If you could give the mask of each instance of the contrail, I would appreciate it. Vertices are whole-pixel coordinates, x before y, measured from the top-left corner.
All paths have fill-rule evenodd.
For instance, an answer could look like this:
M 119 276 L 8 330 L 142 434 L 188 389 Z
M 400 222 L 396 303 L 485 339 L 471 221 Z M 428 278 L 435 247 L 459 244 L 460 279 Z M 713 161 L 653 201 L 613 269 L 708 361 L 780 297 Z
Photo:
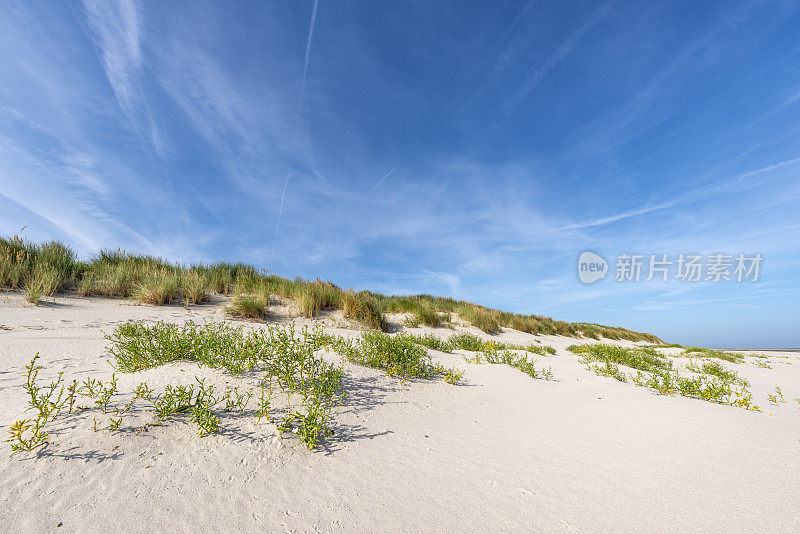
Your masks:
M 272 247 L 272 253 L 270 259 L 271 261 L 274 256 L 277 237 L 283 208 L 285 194 L 289 179 L 289 172 L 287 174 L 282 194 L 281 199 L 278 218 L 275 229 Z
M 375 189 L 377 189 L 380 184 L 390 175 L 395 171 L 397 167 L 394 167 L 387 173 L 369 190 L 368 194 L 372 193 Z
M 313 36 L 318 5 L 318 0 L 314 0 L 309 30 L 307 40 L 303 72 L 301 81 L 300 96 L 300 107 L 301 109 L 303 100 L 307 74 L 312 40 Z
M 541 67 L 532 73 L 518 89 L 511 99 L 504 104 L 506 110 L 519 103 L 526 98 L 531 91 L 535 88 L 544 76 L 575 48 L 584 36 L 598 24 L 615 5 L 616 0 L 606 0 L 596 11 L 591 14 L 577 30 L 573 31 L 563 43 L 549 56 Z

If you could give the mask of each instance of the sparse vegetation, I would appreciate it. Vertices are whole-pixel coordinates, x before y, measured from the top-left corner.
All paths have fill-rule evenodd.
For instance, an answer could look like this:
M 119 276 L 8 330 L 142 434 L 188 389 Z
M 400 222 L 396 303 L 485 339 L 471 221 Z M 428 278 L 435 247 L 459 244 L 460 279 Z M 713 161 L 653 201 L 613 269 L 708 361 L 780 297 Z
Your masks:
M 475 335 L 467 333 L 453 334 L 448 340 L 449 347 L 472 351 L 493 350 L 493 347 L 488 347 L 486 342 L 485 342 Z
M 700 355 L 705 357 L 721 359 L 733 363 L 742 363 L 744 360 L 744 356 L 740 354 L 722 351 L 713 349 L 698 347 L 685 347 L 683 353 L 692 356 Z
M 727 370 L 715 362 L 690 363 L 687 369 L 700 374 L 694 377 L 683 376 L 673 365 L 671 361 L 651 347 L 638 347 L 628 348 L 603 344 L 568 346 L 569 351 L 582 356 L 581 362 L 598 375 L 612 377 L 623 382 L 624 373 L 619 369 L 620 365 L 636 370 L 636 374 L 629 374 L 631 381 L 638 386 L 650 388 L 664 395 L 676 394 L 758 411 L 759 407 L 752 403 L 752 395 L 748 390 L 748 384 L 735 373 Z
M 333 411 L 345 397 L 340 369 L 315 356 L 315 351 L 330 340 L 320 329 L 295 331 L 293 327 L 270 327 L 266 330 L 247 331 L 222 323 L 174 325 L 163 323 L 149 325 L 134 322 L 121 325 L 107 338 L 110 342 L 109 352 L 115 359 L 116 370 L 123 372 L 134 372 L 179 360 L 189 360 L 236 375 L 249 371 L 261 373 L 261 394 L 255 414 L 259 419 L 273 413 L 270 405 L 274 385 L 287 396 L 279 429 L 296 434 L 308 448 L 316 448 L 321 436 L 330 434 L 329 421 Z M 77 399 L 83 397 L 91 399 L 95 409 L 101 413 L 101 419 L 93 418 L 94 431 L 120 430 L 123 416 L 135 402 L 142 400 L 149 404 L 160 422 L 185 414 L 198 426 L 200 437 L 217 432 L 220 424 L 219 407 L 244 414 L 253 392 L 228 387 L 222 395 L 212 386 L 197 378 L 193 384 L 167 385 L 159 394 L 142 382 L 134 392 L 133 398 L 125 405 L 117 403 L 117 381 L 114 375 L 107 384 L 92 378 L 66 385 L 61 374 L 49 386 L 38 386 L 37 376 L 41 366 L 37 365 L 38 353 L 27 367 L 26 390 L 30 396 L 29 408 L 37 413 L 34 418 L 16 421 L 9 429 L 12 454 L 36 449 L 48 442 L 49 434 L 44 428 L 63 412 L 72 413 Z M 102 415 L 109 417 L 103 424 Z
M 40 354 L 37 353 L 26 367 L 26 382 L 24 386 L 29 398 L 29 409 L 36 413 L 35 418 L 18 420 L 9 427 L 9 438 L 5 441 L 10 443 L 12 455 L 25 451 L 30 451 L 45 445 L 49 437 L 49 433 L 43 429 L 56 418 L 68 403 L 72 407 L 70 399 L 74 397 L 75 387 L 68 391 L 68 396 L 64 397 L 65 389 L 62 374 L 47 386 L 38 386 L 37 381 L 38 374 L 42 367 L 36 363 Z
M 515 350 L 524 351 L 544 356 L 556 354 L 556 350 L 550 346 L 532 343 L 524 346 L 523 345 L 506 343 L 494 340 L 485 341 L 472 334 L 466 333 L 452 334 L 444 346 L 448 350 L 459 349 L 477 352 L 494 352 L 504 350 Z
M 413 342 L 428 348 L 431 349 L 443 352 L 449 352 L 453 349 L 450 340 L 445 340 L 432 334 L 419 335 L 406 333 L 404 334 L 406 338 L 413 340 Z
M 700 362 L 693 361 L 686 365 L 686 369 L 696 373 L 709 375 L 718 377 L 724 381 L 737 383 L 746 386 L 750 384 L 738 375 L 735 371 L 725 369 L 723 365 L 718 362 L 705 360 Z
M 770 402 L 777 405 L 781 403 L 787 403 L 787 402 L 782 392 L 781 388 L 776 386 L 773 394 L 767 394 L 767 397 Z
M 433 364 L 425 348 L 417 343 L 415 338 L 405 334 L 391 335 L 380 332 L 364 332 L 356 340 L 350 340 L 339 337 L 332 340 L 331 345 L 340 355 L 352 363 L 383 370 L 390 376 L 394 376 L 404 380 L 415 378 L 430 379 L 442 374 L 449 383 L 455 383 L 461 380 L 462 375 L 460 371 Z
M 609 360 L 605 360 L 602 365 L 597 363 L 586 366 L 598 376 L 604 376 L 613 378 L 621 382 L 627 382 L 627 378 L 617 365 L 613 363 Z
M 503 350 L 501 351 L 486 351 L 479 353 L 472 357 L 465 357 L 465 360 L 470 363 L 481 364 L 506 364 L 519 370 L 533 378 L 540 378 L 548 381 L 554 377 L 550 368 L 538 370 L 535 366 L 536 360 L 531 360 L 526 356 L 518 354 L 510 350 Z
M 588 364 L 597 361 L 624 365 L 630 368 L 650 372 L 672 369 L 672 364 L 652 348 L 646 347 L 627 348 L 615 345 L 603 344 L 570 345 L 567 350 L 575 354 L 580 354 L 584 357 L 582 363 Z

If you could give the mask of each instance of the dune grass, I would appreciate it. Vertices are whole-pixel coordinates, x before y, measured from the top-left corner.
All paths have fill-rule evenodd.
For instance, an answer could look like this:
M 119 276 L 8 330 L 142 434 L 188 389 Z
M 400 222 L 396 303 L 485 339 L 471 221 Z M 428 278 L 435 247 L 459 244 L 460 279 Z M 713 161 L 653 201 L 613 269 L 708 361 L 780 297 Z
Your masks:
M 352 290 L 346 290 L 342 296 L 342 310 L 344 317 L 355 321 L 373 329 L 380 330 L 386 329 L 386 324 L 381 309 L 372 297 L 368 292 L 356 292 Z
M 162 305 L 171 303 L 175 297 L 180 284 L 180 275 L 178 271 L 163 267 L 144 271 L 140 279 L 133 288 L 132 297 L 142 303 L 157 305 Z
M 208 300 L 211 286 L 209 279 L 196 269 L 190 269 L 183 273 L 180 281 L 181 293 L 183 298 L 187 303 L 198 304 Z
M 492 310 L 485 309 L 479 306 L 471 305 L 466 305 L 458 309 L 458 315 L 465 321 L 487 333 L 493 334 L 501 332 L 501 325 L 496 313 Z
M 532 334 L 545 334 L 595 338 L 622 339 L 660 343 L 660 339 L 650 334 L 635 332 L 622 328 L 585 323 L 568 323 L 541 316 L 517 314 L 488 308 L 471 302 L 424 294 L 411 296 L 387 296 L 372 292 L 345 290 L 330 282 L 319 280 L 287 279 L 244 264 L 223 262 L 185 267 L 153 256 L 131 254 L 121 250 L 102 250 L 86 261 L 80 261 L 69 247 L 57 242 L 35 244 L 18 237 L 0 238 L 0 286 L 15 290 L 24 289 L 30 299 L 36 301 L 43 296 L 70 288 L 75 289 L 80 295 L 131 298 L 154 305 L 168 304 L 179 297 L 191 305 L 207 300 L 209 293 L 260 296 L 268 301 L 271 294 L 296 302 L 300 313 L 306 317 L 314 317 L 324 310 L 341 309 L 346 317 L 375 330 L 390 328 L 384 314 L 401 312 L 409 314 L 409 323 L 434 327 L 449 326 L 453 315 L 488 333 L 500 333 L 504 327 Z M 46 285 L 42 273 L 48 273 Z
M 233 317 L 245 319 L 261 320 L 265 319 L 268 308 L 268 305 L 264 298 L 256 296 L 242 295 L 237 295 L 225 309 L 226 313 Z
M 60 281 L 60 275 L 57 269 L 52 266 L 44 264 L 37 264 L 26 278 L 23 286 L 26 296 L 27 301 L 36 305 L 40 303 L 41 297 L 53 295 L 58 288 Z
M 37 296 L 32 302 L 38 302 L 38 297 L 51 294 L 68 286 L 74 278 L 77 272 L 77 262 L 75 253 L 63 244 L 56 242 L 50 242 L 38 245 L 26 241 L 16 236 L 12 238 L 0 238 L 0 286 L 7 287 L 13 289 L 24 288 L 28 296 Z
M 330 282 L 326 282 L 317 280 L 306 284 L 298 284 L 293 296 L 297 303 L 301 314 L 307 318 L 311 318 L 317 315 L 320 311 L 328 309 L 335 309 L 341 307 L 342 290 Z
M 438 327 L 444 322 L 443 318 L 437 310 L 428 300 L 423 297 L 417 296 L 402 296 L 398 297 L 385 299 L 383 307 L 383 313 L 408 313 L 411 315 L 405 320 L 408 326 L 416 327 L 422 324 L 433 327 Z

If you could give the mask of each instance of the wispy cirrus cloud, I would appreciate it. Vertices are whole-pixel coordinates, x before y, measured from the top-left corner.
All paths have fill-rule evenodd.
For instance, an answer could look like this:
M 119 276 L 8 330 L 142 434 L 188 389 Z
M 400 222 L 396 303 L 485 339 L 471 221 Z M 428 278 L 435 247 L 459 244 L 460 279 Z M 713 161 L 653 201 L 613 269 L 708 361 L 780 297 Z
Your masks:
M 564 41 L 559 44 L 552 53 L 523 80 L 504 104 L 506 110 L 514 107 L 524 100 L 535 88 L 541 80 L 545 76 L 575 48 L 584 36 L 600 22 L 614 6 L 617 0 L 606 0 L 584 20 L 582 24 L 571 32 Z
M 506 309 L 615 324 L 670 333 L 683 327 L 667 310 L 638 310 L 644 302 L 719 299 L 755 294 L 743 287 L 681 287 L 678 299 L 675 284 L 624 287 L 602 282 L 594 290 L 581 286 L 574 275 L 576 256 L 586 248 L 612 258 L 619 253 L 764 252 L 772 296 L 742 301 L 764 306 L 764 327 L 790 316 L 793 265 L 797 264 L 797 184 L 798 108 L 787 28 L 797 22 L 797 6 L 744 2 L 729 6 L 661 2 L 641 4 L 529 2 L 493 3 L 421 2 L 391 6 L 363 3 L 348 9 L 327 9 L 316 1 L 232 4 L 124 1 L 110 4 L 87 0 L 81 4 L 14 4 L 0 17 L 0 205 L 0 229 L 12 233 L 30 221 L 30 235 L 58 237 L 77 244 L 83 253 L 102 246 L 118 246 L 181 260 L 243 260 L 292 276 L 324 277 L 345 286 L 452 295 Z M 736 317 L 720 308 L 716 323 L 685 308 L 685 322 L 710 324 L 720 336 Z
M 121 0 L 117 2 L 106 2 L 95 0 L 84 0 L 83 4 L 87 23 L 95 45 L 99 51 L 103 68 L 119 104 L 135 131 L 161 153 L 164 149 L 164 143 L 149 106 L 140 78 L 144 64 L 144 60 L 141 43 L 141 9 L 137 0 Z

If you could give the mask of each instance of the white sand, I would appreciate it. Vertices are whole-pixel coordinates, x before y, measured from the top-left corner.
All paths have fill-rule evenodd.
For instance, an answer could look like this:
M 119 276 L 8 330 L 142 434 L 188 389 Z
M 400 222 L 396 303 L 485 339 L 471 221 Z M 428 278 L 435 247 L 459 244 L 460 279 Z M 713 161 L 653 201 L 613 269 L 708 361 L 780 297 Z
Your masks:
M 37 455 L 20 455 L 9 460 L 7 444 L 0 451 L 0 523 L 6 532 L 78 531 L 82 532 L 135 531 L 153 532 L 240 531 L 738 531 L 800 532 L 800 403 L 800 359 L 797 354 L 773 354 L 769 370 L 748 364 L 727 364 L 749 380 L 763 414 L 682 397 L 667 397 L 590 373 L 564 348 L 576 340 L 538 335 L 543 342 L 559 349 L 556 356 L 538 358 L 538 367 L 551 366 L 557 381 L 535 380 L 505 365 L 468 365 L 461 355 L 431 352 L 435 359 L 466 370 L 466 386 L 420 381 L 402 384 L 379 371 L 345 364 L 350 399 L 334 418 L 335 436 L 321 449 L 310 453 L 294 438 L 278 439 L 274 425 L 249 419 L 224 418 L 221 433 L 199 439 L 192 424 L 179 421 L 135 433 L 136 424 L 149 418 L 133 413 L 118 433 L 92 431 L 91 415 L 55 422 L 52 442 Z M 0 424 L 4 436 L 10 423 L 22 416 L 27 402 L 22 388 L 24 367 L 36 351 L 41 354 L 42 378 L 49 380 L 62 370 L 67 378 L 111 377 L 103 333 L 126 320 L 224 320 L 221 301 L 186 310 L 182 306 L 152 307 L 105 299 L 57 298 L 55 305 L 33 308 L 17 294 L 1 293 L 0 300 Z M 196 374 L 219 384 L 254 384 L 254 377 L 237 379 L 188 363 L 178 363 L 131 375 L 119 374 L 119 390 L 129 393 L 141 380 L 156 384 L 191 382 Z M 765 396 L 779 385 L 789 403 L 774 407 Z M 528 343 L 537 337 L 507 330 L 499 339 Z M 336 314 L 325 319 L 334 333 L 356 333 L 332 327 L 345 324 Z M 414 329 L 448 336 L 448 329 Z

